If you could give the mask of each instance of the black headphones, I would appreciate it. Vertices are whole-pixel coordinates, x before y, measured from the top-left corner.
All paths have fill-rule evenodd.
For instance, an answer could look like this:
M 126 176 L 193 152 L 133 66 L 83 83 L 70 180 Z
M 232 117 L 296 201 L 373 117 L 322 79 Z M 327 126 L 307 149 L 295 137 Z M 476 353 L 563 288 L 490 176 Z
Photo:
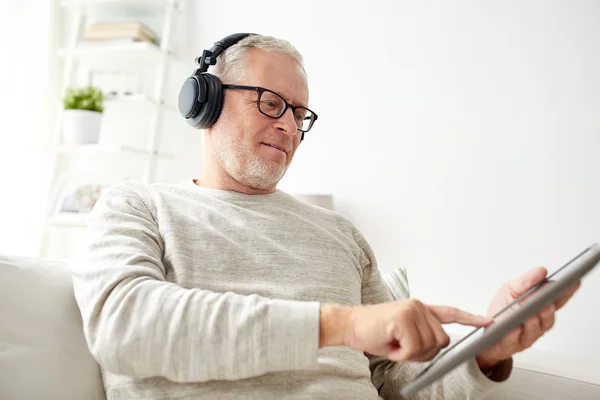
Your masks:
M 217 61 L 217 57 L 224 51 L 250 35 L 256 35 L 251 33 L 237 33 L 228 36 L 214 43 L 214 46 L 209 50 L 204 50 L 201 57 L 194 59 L 199 66 L 184 82 L 179 94 L 178 102 L 179 112 L 187 121 L 191 126 L 197 129 L 206 129 L 212 126 L 218 119 L 222 109 L 223 103 L 223 92 L 221 80 L 216 76 L 206 72 L 211 65 L 215 65 Z

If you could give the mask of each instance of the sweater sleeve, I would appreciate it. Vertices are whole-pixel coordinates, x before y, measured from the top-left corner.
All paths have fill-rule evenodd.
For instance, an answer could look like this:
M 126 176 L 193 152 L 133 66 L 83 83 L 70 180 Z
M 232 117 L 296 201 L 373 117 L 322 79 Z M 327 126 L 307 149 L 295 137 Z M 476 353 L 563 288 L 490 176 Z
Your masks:
M 448 400 L 481 399 L 501 384 L 493 381 L 486 377 L 473 359 L 456 368 L 435 383 L 417 393 L 413 398 L 404 400 Z M 384 357 L 377 357 L 366 353 L 370 361 L 370 365 L 372 382 L 378 391 L 381 398 L 385 400 L 402 400 L 400 393 L 401 388 L 409 381 L 416 377 L 429 364 L 421 362 L 393 362 Z M 355 239 L 364 251 L 363 265 L 362 304 L 376 304 L 393 300 L 378 269 L 375 257 L 372 250 L 362 235 L 358 232 Z
M 73 264 L 73 281 L 76 299 L 82 315 L 85 336 L 91 352 L 102 368 L 110 372 L 135 378 L 160 376 L 175 382 L 200 382 L 212 380 L 238 380 L 277 371 L 317 368 L 319 303 L 268 299 L 256 295 L 244 296 L 229 292 L 217 293 L 195 288 L 184 288 L 166 280 L 166 272 L 162 260 L 164 245 L 147 189 L 125 184 L 119 184 L 105 190 L 89 216 L 86 246 L 83 256 Z M 202 268 L 202 260 L 198 260 L 198 268 Z

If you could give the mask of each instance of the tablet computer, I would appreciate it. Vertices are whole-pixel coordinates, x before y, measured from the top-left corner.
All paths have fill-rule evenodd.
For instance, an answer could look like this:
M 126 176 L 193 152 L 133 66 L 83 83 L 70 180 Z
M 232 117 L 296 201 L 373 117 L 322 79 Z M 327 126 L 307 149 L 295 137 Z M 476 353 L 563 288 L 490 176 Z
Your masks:
M 478 354 L 497 342 L 528 319 L 559 298 L 579 281 L 600 262 L 600 243 L 595 243 L 582 252 L 573 259 L 526 292 L 512 303 L 494 315 L 495 322 L 484 328 L 477 328 L 434 358 L 426 368 L 416 377 L 410 381 L 401 389 L 400 393 L 403 398 L 408 398 L 424 388 L 430 385 L 461 364 L 473 358 Z M 483 330 L 478 337 L 469 342 L 464 342 L 480 330 Z M 503 318 L 497 319 L 501 314 Z M 512 307 L 521 302 L 517 307 Z

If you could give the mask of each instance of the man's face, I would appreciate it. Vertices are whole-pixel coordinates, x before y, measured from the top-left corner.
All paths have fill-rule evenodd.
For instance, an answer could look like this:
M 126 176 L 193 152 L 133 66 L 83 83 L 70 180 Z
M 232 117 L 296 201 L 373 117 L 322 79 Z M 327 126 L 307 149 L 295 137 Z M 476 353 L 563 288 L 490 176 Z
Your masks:
M 297 126 L 292 111 L 289 107 L 279 119 L 273 119 L 261 113 L 257 106 L 257 92 L 232 89 L 225 89 L 225 98 L 222 113 L 208 136 L 212 142 L 218 167 L 242 185 L 261 190 L 272 190 L 284 175 L 292 160 L 300 141 L 301 132 L 297 131 Z M 251 86 L 260 86 L 277 93 L 289 103 L 298 106 L 308 106 L 308 90 L 305 76 L 292 58 L 283 54 L 252 49 L 247 53 L 246 64 L 247 70 L 244 78 L 237 82 L 222 82 Z

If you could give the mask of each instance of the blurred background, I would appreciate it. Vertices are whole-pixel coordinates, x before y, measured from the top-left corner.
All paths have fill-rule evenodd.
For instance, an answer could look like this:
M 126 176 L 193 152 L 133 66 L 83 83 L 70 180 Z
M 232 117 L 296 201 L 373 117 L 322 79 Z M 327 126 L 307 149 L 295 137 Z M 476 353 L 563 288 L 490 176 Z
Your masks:
M 3 54 L 0 66 L 0 179 L 0 253 L 67 260 L 80 250 L 86 214 L 104 185 L 129 178 L 153 182 L 177 182 L 201 174 L 202 138 L 176 112 L 177 95 L 182 82 L 194 70 L 194 58 L 220 38 L 235 32 L 254 32 L 286 38 L 303 53 L 309 78 L 310 106 L 320 118 L 303 143 L 279 188 L 296 194 L 333 196 L 336 210 L 352 220 L 373 246 L 381 271 L 407 267 L 412 295 L 428 303 L 448 304 L 482 314 L 501 284 L 540 264 L 554 271 L 600 237 L 600 2 L 592 0 L 419 1 L 328 1 L 278 2 L 274 1 L 80 0 L 24 0 L 0 2 L 0 37 Z M 516 357 L 521 366 L 600 385 L 600 321 L 598 317 L 600 272 L 593 271 L 573 300 L 558 314 L 556 326 L 530 350 Z M 84 89 L 91 85 L 101 93 Z

